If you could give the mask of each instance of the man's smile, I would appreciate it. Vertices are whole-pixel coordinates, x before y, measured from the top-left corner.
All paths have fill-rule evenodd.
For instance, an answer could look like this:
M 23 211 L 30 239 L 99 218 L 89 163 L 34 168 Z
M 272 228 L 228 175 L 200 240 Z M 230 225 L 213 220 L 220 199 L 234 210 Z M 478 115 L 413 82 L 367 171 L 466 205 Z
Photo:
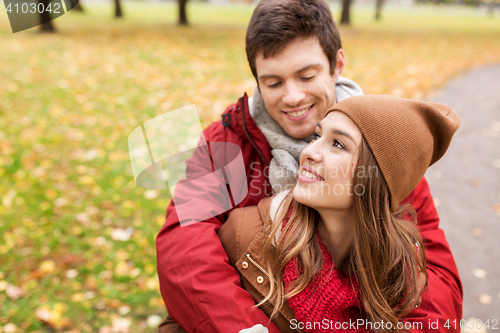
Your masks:
M 287 117 L 289 119 L 294 121 L 298 121 L 303 119 L 307 117 L 312 111 L 315 104 L 313 104 L 313 105 L 305 107 L 295 109 L 287 111 L 282 111 Z

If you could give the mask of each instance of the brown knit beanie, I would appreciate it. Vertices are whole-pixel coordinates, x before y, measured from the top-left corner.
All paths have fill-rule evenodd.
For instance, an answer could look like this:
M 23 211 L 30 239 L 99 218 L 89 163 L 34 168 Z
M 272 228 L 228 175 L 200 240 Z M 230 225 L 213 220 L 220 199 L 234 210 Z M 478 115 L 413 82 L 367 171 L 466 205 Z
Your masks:
M 460 125 L 460 120 L 458 116 L 448 105 L 407 99 L 382 95 L 365 95 L 347 98 L 336 104 L 327 111 L 326 115 L 333 111 L 340 111 L 349 116 L 359 129 L 369 146 L 387 184 L 391 198 L 391 210 L 395 211 L 399 203 L 410 194 L 423 177 L 428 167 L 440 159 L 449 147 L 453 135 Z

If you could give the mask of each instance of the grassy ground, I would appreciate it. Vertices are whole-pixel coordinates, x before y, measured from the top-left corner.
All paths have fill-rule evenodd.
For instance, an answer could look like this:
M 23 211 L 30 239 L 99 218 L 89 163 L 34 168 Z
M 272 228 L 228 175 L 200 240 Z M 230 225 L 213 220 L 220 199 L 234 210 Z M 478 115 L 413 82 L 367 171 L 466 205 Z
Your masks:
M 59 34 L 39 36 L 34 29 L 12 35 L 5 11 L 0 10 L 0 193 L 0 326 L 5 333 L 16 327 L 18 332 L 108 332 L 122 324 L 134 332 L 155 331 L 146 325 L 148 315 L 166 315 L 158 289 L 155 267 L 155 236 L 163 222 L 169 193 L 138 188 L 133 179 L 127 149 L 127 138 L 132 130 L 153 117 L 188 104 L 195 104 L 202 115 L 203 127 L 218 119 L 225 106 L 246 91 L 251 94 L 254 83 L 244 54 L 244 35 L 253 7 L 248 5 L 222 6 L 195 3 L 189 4 L 190 28 L 175 27 L 175 5 L 126 3 L 124 20 L 112 20 L 112 7 L 107 4 L 85 4 L 86 15 L 71 12 L 55 21 Z M 451 77 L 478 65 L 500 62 L 500 19 L 474 9 L 425 7 L 387 8 L 380 23 L 372 22 L 372 8 L 364 7 L 355 8 L 352 28 L 340 28 L 348 63 L 344 75 L 357 81 L 367 93 L 386 93 L 415 98 L 427 98 Z M 130 226 L 134 232 L 118 241 L 117 235 Z M 334 16 L 338 18 L 339 10 L 334 5 Z

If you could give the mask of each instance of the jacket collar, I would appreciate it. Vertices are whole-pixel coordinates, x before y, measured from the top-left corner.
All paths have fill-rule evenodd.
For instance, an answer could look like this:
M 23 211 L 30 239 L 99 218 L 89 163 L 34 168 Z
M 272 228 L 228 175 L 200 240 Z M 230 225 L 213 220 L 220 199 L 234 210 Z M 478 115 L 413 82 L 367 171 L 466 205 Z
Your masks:
M 271 159 L 271 150 L 267 140 L 255 122 L 250 113 L 247 94 L 246 93 L 241 97 L 239 98 L 237 103 L 232 105 L 227 108 L 223 115 L 223 120 L 226 114 L 230 116 L 229 128 L 230 128 L 241 136 L 246 140 L 251 142 L 254 147 L 262 157 L 265 163 L 269 166 Z M 226 124 L 227 120 L 225 120 Z

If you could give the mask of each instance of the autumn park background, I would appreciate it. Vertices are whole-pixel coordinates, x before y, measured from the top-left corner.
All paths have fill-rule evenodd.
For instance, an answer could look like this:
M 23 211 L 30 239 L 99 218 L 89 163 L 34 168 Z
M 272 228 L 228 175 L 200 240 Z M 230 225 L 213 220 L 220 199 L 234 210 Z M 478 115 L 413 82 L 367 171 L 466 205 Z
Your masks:
M 0 332 L 155 332 L 158 319 L 167 314 L 157 285 L 155 237 L 164 221 L 165 210 L 170 198 L 166 191 L 140 189 L 133 180 L 126 139 L 133 129 L 156 116 L 186 105 L 195 104 L 205 126 L 219 119 L 225 107 L 246 92 L 251 95 L 255 84 L 247 63 L 244 44 L 245 31 L 255 4 L 216 4 L 192 1 L 187 4 L 188 26 L 178 26 L 177 4 L 173 2 L 122 2 L 123 18 L 114 19 L 114 2 L 82 2 L 84 13 L 72 11 L 53 21 L 57 33 L 38 33 L 38 27 L 13 34 L 4 7 L 0 8 Z M 487 6 L 460 6 L 443 4 L 385 5 L 380 20 L 374 21 L 375 5 L 354 3 L 351 12 L 351 25 L 340 27 L 347 63 L 343 75 L 358 82 L 366 93 L 394 95 L 427 100 L 451 78 L 480 65 L 500 63 L 500 7 L 488 12 Z M 341 4 L 331 2 L 335 20 L 340 18 Z

